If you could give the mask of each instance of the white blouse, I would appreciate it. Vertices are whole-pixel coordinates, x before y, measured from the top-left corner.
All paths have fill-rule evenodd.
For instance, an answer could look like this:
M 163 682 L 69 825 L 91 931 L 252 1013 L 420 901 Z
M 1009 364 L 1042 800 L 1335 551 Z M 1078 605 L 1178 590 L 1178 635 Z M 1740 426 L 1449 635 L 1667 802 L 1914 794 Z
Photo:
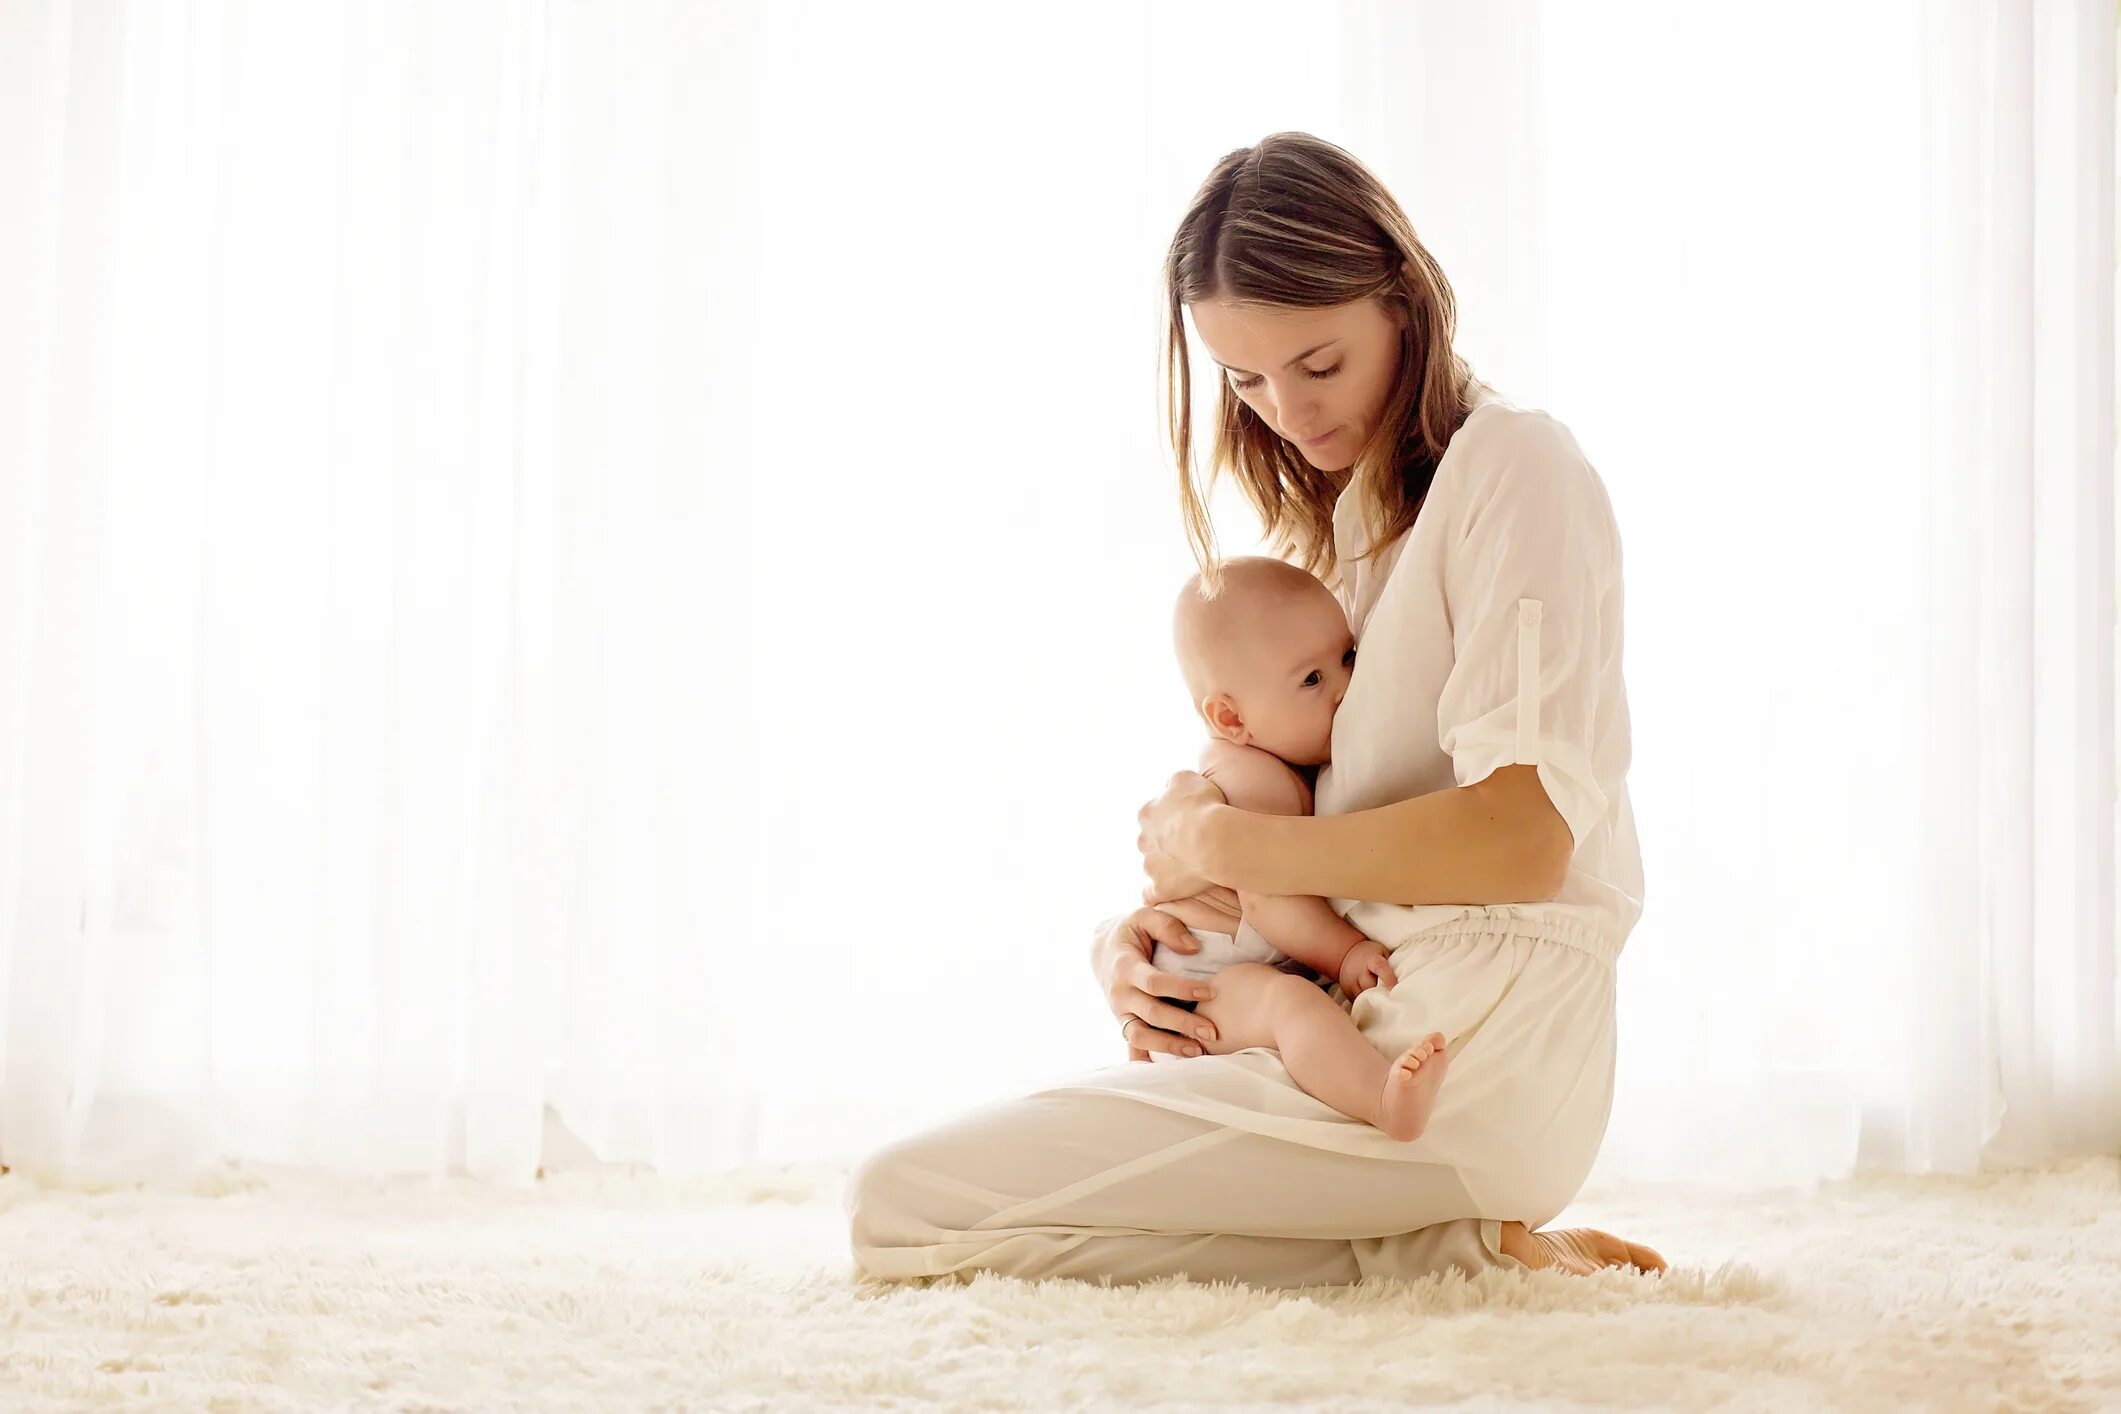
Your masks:
M 1314 813 L 1354 812 L 1482 779 L 1504 764 L 1531 764 L 1576 842 L 1565 884 L 1552 901 L 1412 906 L 1335 898 L 1331 905 L 1368 936 L 1390 947 L 1439 923 L 1484 915 L 1564 919 L 1596 932 L 1616 954 L 1640 915 L 1643 887 L 1640 851 L 1625 780 L 1631 757 L 1629 711 L 1622 675 L 1622 563 L 1618 530 L 1604 484 L 1566 427 L 1543 412 L 1518 408 L 1476 382 L 1476 407 L 1449 443 L 1415 524 L 1372 562 L 1354 563 L 1368 541 L 1352 486 L 1334 506 L 1334 534 L 1343 583 L 1340 598 L 1358 645 L 1357 665 L 1332 727 L 1332 761 L 1317 772 Z M 1425 730 L 1428 703 L 1435 703 L 1435 734 Z

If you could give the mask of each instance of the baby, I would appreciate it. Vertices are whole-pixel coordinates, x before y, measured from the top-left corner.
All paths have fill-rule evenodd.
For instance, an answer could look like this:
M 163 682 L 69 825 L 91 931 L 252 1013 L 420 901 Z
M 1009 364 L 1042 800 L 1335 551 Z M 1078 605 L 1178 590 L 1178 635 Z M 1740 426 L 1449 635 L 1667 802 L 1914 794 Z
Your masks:
M 1218 1033 L 1203 1049 L 1219 1055 L 1258 1045 L 1278 1050 L 1293 1080 L 1310 1095 L 1403 1141 L 1423 1133 L 1447 1066 L 1444 1036 L 1433 1032 L 1390 1063 L 1371 1046 L 1350 1018 L 1303 969 L 1334 979 L 1350 1000 L 1373 985 L 1396 986 L 1385 948 L 1342 918 L 1318 896 L 1258 896 L 1215 889 L 1155 906 L 1185 922 L 1202 949 L 1187 955 L 1158 943 L 1151 962 L 1161 970 L 1196 978 L 1221 977 L 1204 1013 Z M 1279 560 L 1254 556 L 1226 562 L 1221 596 L 1204 599 L 1196 573 L 1180 591 L 1173 615 L 1174 647 L 1189 694 L 1211 734 L 1197 766 L 1236 808 L 1269 813 L 1310 814 L 1315 767 L 1330 760 L 1333 718 L 1352 674 L 1356 649 L 1343 612 L 1332 592 L 1312 574 Z M 1190 1011 L 1203 1004 L 1175 1000 Z

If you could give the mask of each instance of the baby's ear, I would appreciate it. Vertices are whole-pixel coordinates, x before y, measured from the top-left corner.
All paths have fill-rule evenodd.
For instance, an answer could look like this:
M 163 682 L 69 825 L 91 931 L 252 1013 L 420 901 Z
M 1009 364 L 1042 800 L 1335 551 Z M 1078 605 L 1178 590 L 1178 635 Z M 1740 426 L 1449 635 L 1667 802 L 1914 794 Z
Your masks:
M 1234 742 L 1244 730 L 1243 721 L 1232 700 L 1225 693 L 1217 693 L 1210 698 L 1206 706 L 1205 714 L 1211 734 L 1218 740 Z

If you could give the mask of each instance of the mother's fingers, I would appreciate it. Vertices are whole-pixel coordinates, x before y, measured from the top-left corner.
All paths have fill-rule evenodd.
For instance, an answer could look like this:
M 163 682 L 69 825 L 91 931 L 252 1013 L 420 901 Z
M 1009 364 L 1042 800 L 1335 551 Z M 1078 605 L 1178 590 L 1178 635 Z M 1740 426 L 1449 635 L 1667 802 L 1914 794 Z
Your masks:
M 1211 1024 L 1202 1016 L 1165 998 L 1199 1001 L 1204 991 L 1212 993 L 1212 984 L 1143 966 L 1124 969 L 1113 1005 L 1115 1015 L 1132 1015 L 1140 1025 L 1127 1025 L 1125 1033 L 1131 1045 L 1183 1052 L 1183 1042 L 1206 1043 L 1213 1035 Z
M 1145 958 L 1153 953 L 1153 943 L 1162 943 L 1180 952 L 1191 953 L 1200 951 L 1199 941 L 1185 923 L 1174 915 L 1157 908 L 1144 905 L 1129 915 L 1128 920 L 1142 935 L 1151 941 L 1151 947 L 1142 950 Z
M 1117 980 L 1125 987 L 1131 987 L 1153 1002 L 1166 998 L 1195 1002 L 1207 1000 L 1213 995 L 1213 985 L 1210 981 L 1160 970 L 1143 963 L 1139 968 L 1122 968 Z M 1154 1024 L 1166 1024 L 1153 1015 L 1138 1011 L 1138 1015 L 1149 1015 Z
M 1201 1035 L 1198 1028 L 1205 1025 L 1189 1012 L 1148 998 L 1143 1006 L 1144 1010 L 1156 1014 L 1156 1019 L 1146 1020 L 1138 1014 L 1125 1026 L 1124 1035 L 1130 1048 L 1161 1051 L 1182 1056 L 1199 1055 L 1204 1048 L 1205 1037 Z M 1157 1024 L 1164 1014 L 1184 1019 L 1165 1026 Z
M 1109 972 L 1102 974 L 1107 985 L 1108 1005 L 1115 1016 L 1127 1018 L 1122 1029 L 1131 1051 L 1161 1051 L 1181 1055 L 1199 1054 L 1206 1036 L 1207 1021 L 1186 1008 L 1173 1004 L 1168 998 L 1196 1001 L 1213 997 L 1213 982 L 1169 972 L 1152 965 L 1155 943 L 1163 942 L 1182 952 L 1198 952 L 1199 942 L 1180 919 L 1153 907 L 1140 907 L 1125 917 L 1114 934 L 1114 943 L 1124 943 L 1111 954 L 1113 961 Z

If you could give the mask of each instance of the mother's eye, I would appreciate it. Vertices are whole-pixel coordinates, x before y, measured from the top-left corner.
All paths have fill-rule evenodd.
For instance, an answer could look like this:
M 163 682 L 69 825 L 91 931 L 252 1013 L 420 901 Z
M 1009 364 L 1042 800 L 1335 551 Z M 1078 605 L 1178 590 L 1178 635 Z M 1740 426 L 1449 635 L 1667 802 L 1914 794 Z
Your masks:
M 1304 370 L 1312 379 L 1325 379 L 1334 376 L 1342 369 L 1343 365 L 1337 364 L 1327 370 Z M 1231 379 L 1231 387 L 1240 390 L 1249 390 L 1261 381 L 1259 377 L 1255 376 L 1248 380 Z

